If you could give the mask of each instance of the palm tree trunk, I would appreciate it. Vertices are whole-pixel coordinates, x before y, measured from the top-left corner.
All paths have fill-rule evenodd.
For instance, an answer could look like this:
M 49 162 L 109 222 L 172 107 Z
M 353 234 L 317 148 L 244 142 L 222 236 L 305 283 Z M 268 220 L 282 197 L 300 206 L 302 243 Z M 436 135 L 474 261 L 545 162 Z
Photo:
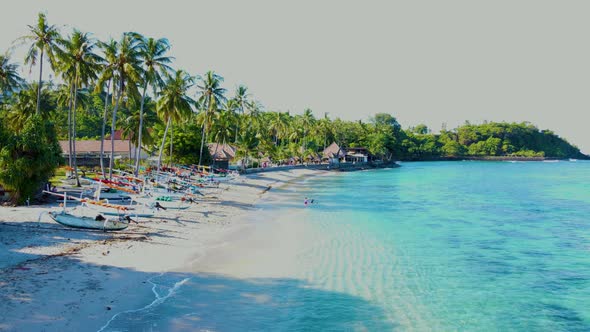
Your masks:
M 69 95 L 68 120 L 68 140 L 69 148 L 68 165 L 71 169 L 73 164 L 72 161 L 72 155 L 73 151 L 72 142 L 72 126 L 71 122 L 72 106 L 72 102 L 73 94 L 72 87 L 70 87 Z
M 77 170 L 77 166 L 76 143 L 76 116 L 77 98 L 77 94 L 78 90 L 77 85 L 77 76 L 75 77 L 74 88 L 74 95 L 72 111 L 72 135 L 73 159 L 73 163 L 74 173 L 76 180 L 76 186 L 79 187 L 81 186 L 80 183 Z
M 171 121 L 171 117 L 169 115 L 167 122 L 164 135 L 162 141 L 160 148 L 159 153 L 157 168 L 158 174 L 155 176 L 158 177 L 161 167 L 161 162 L 163 151 L 164 146 L 168 130 L 169 130 L 170 125 Z
M 143 117 L 143 113 L 145 97 L 147 88 L 147 80 L 146 82 L 143 91 L 140 105 L 139 124 L 138 139 L 138 143 L 136 149 L 136 153 L 135 170 L 134 174 L 137 178 L 139 172 L 139 168 L 141 152 L 142 142 Z
M 238 114 L 236 123 L 236 127 L 235 138 L 234 143 L 237 143 L 239 129 L 240 115 L 241 114 Z M 243 114 L 243 106 L 240 106 L 241 113 Z
M 43 64 L 44 50 L 45 49 L 41 48 L 40 60 L 39 65 L 40 63 L 39 79 L 37 95 L 37 99 L 36 114 L 38 115 L 40 112 L 41 89 L 42 87 L 42 76 Z
M 112 179 L 112 175 L 114 164 L 114 146 L 115 134 L 116 120 L 116 116 L 121 98 L 123 93 L 124 80 L 122 76 L 120 79 L 119 92 L 116 101 L 115 107 L 113 111 L 112 123 L 111 134 L 111 149 L 109 167 L 109 179 Z
M 173 125 L 171 125 L 170 128 L 170 146 L 169 163 L 169 167 L 172 167 L 173 165 L 172 161 L 173 151 Z
M 108 105 L 108 98 L 110 89 L 110 85 L 112 80 L 110 78 L 107 84 L 107 88 L 104 102 L 105 104 L 103 115 L 103 121 L 101 133 L 100 157 L 100 164 L 102 176 L 104 178 L 105 176 L 103 154 L 104 156 L 104 139 L 106 128 L 107 115 Z
M 205 118 L 203 123 L 202 132 L 202 137 L 200 149 L 199 160 L 199 166 L 203 165 L 202 164 L 202 158 L 203 148 L 205 140 L 205 127 L 207 119 L 207 115 L 206 113 Z

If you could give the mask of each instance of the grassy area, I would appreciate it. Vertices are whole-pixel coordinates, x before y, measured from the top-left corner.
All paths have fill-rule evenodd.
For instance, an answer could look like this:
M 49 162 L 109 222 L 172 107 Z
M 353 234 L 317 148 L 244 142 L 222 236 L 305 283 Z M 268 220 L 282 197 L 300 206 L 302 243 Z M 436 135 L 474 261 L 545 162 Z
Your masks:
M 55 184 L 59 184 L 61 181 L 66 179 L 66 175 L 68 171 L 69 168 L 67 166 L 63 166 L 56 169 L 55 172 L 54 176 L 49 179 L 49 181 L 55 185 Z M 95 169 L 91 169 L 84 167 L 79 167 L 78 172 L 78 174 L 81 178 L 84 173 L 86 177 L 90 177 L 91 178 L 100 176 L 100 172 L 96 172 L 96 170 Z

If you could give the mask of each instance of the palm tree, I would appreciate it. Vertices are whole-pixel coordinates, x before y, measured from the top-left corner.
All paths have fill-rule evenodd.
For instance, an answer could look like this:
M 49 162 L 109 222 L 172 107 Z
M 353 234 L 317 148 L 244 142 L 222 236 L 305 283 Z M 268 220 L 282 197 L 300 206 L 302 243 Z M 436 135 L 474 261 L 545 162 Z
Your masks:
M 47 53 L 52 69 L 55 65 L 54 53 L 61 38 L 57 27 L 53 25 L 48 25 L 45 13 L 39 13 L 36 25 L 28 25 L 29 30 L 29 34 L 19 38 L 16 40 L 23 43 L 32 42 L 25 57 L 25 64 L 30 64 L 32 68 L 38 61 L 39 63 L 39 76 L 37 97 L 41 95 L 44 53 Z M 41 100 L 37 99 L 36 113 L 40 113 L 40 106 Z
M 137 177 L 139 170 L 139 164 L 142 144 L 142 140 L 144 116 L 144 102 L 148 85 L 152 86 L 154 97 L 157 93 L 157 89 L 164 84 L 160 73 L 172 71 L 172 68 L 167 64 L 171 63 L 172 58 L 164 55 L 170 48 L 168 40 L 164 38 L 159 39 L 149 38 L 145 38 L 137 33 L 136 37 L 139 41 L 140 49 L 139 55 L 143 65 L 143 90 L 141 100 L 139 115 L 139 127 L 138 131 L 135 167 L 135 174 Z
M 243 158 L 242 167 L 246 169 L 248 162 L 248 157 L 255 151 L 259 144 L 259 137 L 251 132 L 245 131 L 241 131 L 239 137 L 237 144 L 237 148 L 236 155 Z
M 76 144 L 76 115 L 78 96 L 78 90 L 98 78 L 98 69 L 103 59 L 94 52 L 96 45 L 96 40 L 90 37 L 90 34 L 75 29 L 68 39 L 62 41 L 63 46 L 63 50 L 59 49 L 56 50 L 58 60 L 57 64 L 57 68 L 65 81 L 69 82 L 72 92 L 73 97 L 71 100 L 69 111 L 71 115 L 71 123 L 68 124 L 71 129 L 69 133 L 72 148 L 69 153 L 74 156 L 72 165 L 78 186 L 80 186 L 77 171 Z
M 50 111 L 54 108 L 52 96 L 47 88 L 42 88 L 40 97 L 37 95 L 38 91 L 37 83 L 23 86 L 21 90 L 14 94 L 14 102 L 12 102 L 8 110 L 7 116 L 5 120 L 12 130 L 16 131 L 20 131 L 23 127 L 27 120 L 34 116 L 36 113 L 37 105 L 41 106 L 39 113 L 43 121 L 48 121 L 50 117 Z M 36 102 L 40 99 L 40 103 Z
M 178 70 L 172 75 L 168 73 L 165 73 L 166 81 L 160 93 L 160 98 L 157 103 L 157 112 L 160 118 L 166 120 L 166 127 L 159 152 L 158 163 L 158 172 L 160 171 L 162 155 L 167 134 L 172 121 L 178 122 L 184 117 L 190 116 L 195 101 L 187 95 L 188 91 L 194 84 L 194 79 L 189 74 L 182 70 Z
M 286 113 L 278 112 L 272 112 L 268 123 L 268 129 L 273 133 L 275 141 L 275 145 L 279 145 L 278 144 L 279 139 L 283 139 L 286 135 L 288 128 L 288 118 Z
M 108 105 L 109 105 L 108 101 L 109 95 L 111 98 L 111 105 L 114 98 L 114 83 L 113 86 L 113 93 L 109 94 L 113 80 L 115 77 L 115 68 L 117 61 L 118 45 L 117 41 L 111 39 L 107 42 L 98 42 L 99 47 L 103 50 L 104 56 L 103 70 L 98 82 L 100 83 L 95 86 L 95 91 L 100 93 L 106 81 L 106 90 L 104 100 L 104 104 L 103 121 L 101 129 L 100 163 L 102 177 L 105 178 L 104 163 L 104 140 L 106 128 Z
M 247 87 L 243 85 L 239 85 L 236 91 L 234 99 L 236 102 L 238 107 L 236 110 L 240 111 L 240 114 L 243 115 L 244 113 L 244 109 L 248 106 L 250 102 L 249 100 L 250 94 L 247 93 L 248 88 Z M 236 117 L 236 124 L 235 141 L 233 142 L 237 142 L 239 129 L 239 125 L 240 117 Z
M 143 119 L 144 125 L 142 128 L 142 141 L 144 146 L 150 146 L 154 144 L 154 138 L 149 129 L 154 127 L 155 123 L 159 123 L 159 119 L 156 113 L 156 103 L 148 96 L 146 96 L 144 102 L 144 110 Z M 139 126 L 139 109 L 130 113 L 124 121 L 123 129 L 123 133 L 125 136 L 130 138 L 131 143 L 137 147 L 139 147 L 138 141 L 139 137 L 137 130 Z
M 325 149 L 327 145 L 328 137 L 328 135 L 331 135 L 333 130 L 332 129 L 332 124 L 329 118 L 328 117 L 327 112 L 324 113 L 324 118 L 321 119 L 316 122 L 316 132 L 323 137 L 323 148 Z
M 225 107 L 216 113 L 215 121 L 214 121 L 211 129 L 214 134 L 214 140 L 217 144 L 216 145 L 216 149 L 214 155 L 217 153 L 217 149 L 219 146 L 220 141 L 224 147 L 227 141 L 231 139 L 233 132 L 232 128 L 236 121 L 235 120 L 238 116 L 235 111 L 238 106 L 236 99 L 231 99 L 226 103 Z
M 121 40 L 118 44 L 117 51 L 113 60 L 112 68 L 113 72 L 108 71 L 103 73 L 98 82 L 100 87 L 114 75 L 118 78 L 118 82 L 115 105 L 113 111 L 111 133 L 111 151 L 109 169 L 109 178 L 112 179 L 112 174 L 114 163 L 114 147 L 117 113 L 120 103 L 123 98 L 123 93 L 127 96 L 136 97 L 139 95 L 136 83 L 141 81 L 141 71 L 140 48 L 139 41 L 135 38 L 134 34 L 128 33 L 124 33 Z
M 309 131 L 313 126 L 315 123 L 315 118 L 314 118 L 312 110 L 308 108 L 304 112 L 300 119 L 301 124 L 303 127 L 303 137 L 302 135 L 303 142 L 302 149 L 305 150 L 307 149 L 307 140 L 309 132 Z
M 7 96 L 19 90 L 25 83 L 23 79 L 19 76 L 18 71 L 18 65 L 14 63 L 11 63 L 10 55 L 8 53 L 4 54 L 0 54 L 0 99 L 0 103 Z
M 204 78 L 200 77 L 200 84 L 197 84 L 199 98 L 198 101 L 204 112 L 202 122 L 203 120 L 202 129 L 202 137 L 199 158 L 199 165 L 201 164 L 203 148 L 206 135 L 210 128 L 214 112 L 226 101 L 224 94 L 226 90 L 220 86 L 223 81 L 223 78 L 212 71 L 206 73 Z

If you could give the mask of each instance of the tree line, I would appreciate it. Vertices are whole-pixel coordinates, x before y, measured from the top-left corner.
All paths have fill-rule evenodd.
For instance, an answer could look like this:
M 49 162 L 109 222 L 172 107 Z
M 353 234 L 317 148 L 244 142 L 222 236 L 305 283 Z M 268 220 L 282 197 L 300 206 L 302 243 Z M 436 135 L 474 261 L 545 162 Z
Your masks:
M 183 70 L 174 69 L 168 39 L 147 37 L 135 32 L 124 32 L 118 40 L 99 41 L 89 33 L 75 29 L 65 34 L 48 22 L 45 14 L 40 13 L 35 23 L 28 26 L 28 34 L 15 40 L 15 46 L 27 46 L 24 64 L 39 69 L 37 82 L 27 82 L 19 75 L 19 66 L 8 52 L 0 57 L 0 183 L 6 187 L 13 187 L 16 180 L 15 172 L 32 173 L 32 159 L 45 166 L 35 183 L 47 178 L 60 161 L 61 152 L 56 139 L 67 139 L 71 153 L 67 163 L 77 175 L 76 141 L 89 138 L 101 140 L 101 174 L 106 177 L 112 177 L 115 130 L 120 130 L 138 149 L 128 156 L 137 175 L 141 167 L 139 155 L 141 150 L 158 156 L 158 169 L 163 163 L 207 164 L 212 161 L 205 143 L 212 142 L 233 144 L 237 149 L 237 156 L 247 162 L 265 157 L 275 161 L 296 157 L 300 160 L 321 158 L 321 150 L 334 141 L 342 147 L 365 147 L 379 160 L 425 160 L 446 157 L 477 156 L 533 156 L 567 158 L 584 158 L 579 150 L 550 131 L 539 129 L 528 123 L 488 123 L 473 125 L 468 123 L 453 130 L 442 130 L 435 135 L 424 125 L 403 129 L 392 114 L 378 113 L 368 121 L 348 121 L 315 115 L 311 109 L 304 110 L 302 114 L 265 110 L 262 104 L 251 95 L 245 85 L 240 85 L 231 93 L 223 87 L 223 77 L 212 71 L 194 76 Z M 111 144 L 111 157 L 107 166 L 103 160 L 104 144 Z M 45 61 L 57 79 L 44 81 Z M 111 140 L 104 140 L 110 132 Z

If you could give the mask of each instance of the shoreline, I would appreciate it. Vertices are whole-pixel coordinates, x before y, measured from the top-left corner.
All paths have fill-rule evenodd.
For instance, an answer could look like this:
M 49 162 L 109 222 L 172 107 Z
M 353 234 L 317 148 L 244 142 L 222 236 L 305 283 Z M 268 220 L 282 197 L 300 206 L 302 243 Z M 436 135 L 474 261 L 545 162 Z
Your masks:
M 546 157 L 528 157 L 506 156 L 484 156 L 480 157 L 474 156 L 465 156 L 461 157 L 435 157 L 419 159 L 403 159 L 398 161 L 403 162 L 421 162 L 444 161 L 566 161 L 571 159 L 578 160 L 590 160 L 590 158 L 568 158 Z
M 216 248 L 239 235 L 249 224 L 244 219 L 257 210 L 256 203 L 263 197 L 281 195 L 279 189 L 303 178 L 332 173 L 314 170 L 297 169 L 244 175 L 236 183 L 222 185 L 223 190 L 216 196 L 211 196 L 185 211 L 177 212 L 166 212 L 165 216 L 132 226 L 123 232 L 90 232 L 66 228 L 46 218 L 37 223 L 37 217 L 43 211 L 48 210 L 49 206 L 13 207 L 1 207 L 0 228 L 0 310 L 4 313 L 0 318 L 0 331 L 26 331 L 99 330 L 117 313 L 136 310 L 150 304 L 145 302 L 146 296 L 155 291 L 154 279 L 168 274 L 187 275 L 190 266 L 198 266 L 201 259 L 208 256 Z

